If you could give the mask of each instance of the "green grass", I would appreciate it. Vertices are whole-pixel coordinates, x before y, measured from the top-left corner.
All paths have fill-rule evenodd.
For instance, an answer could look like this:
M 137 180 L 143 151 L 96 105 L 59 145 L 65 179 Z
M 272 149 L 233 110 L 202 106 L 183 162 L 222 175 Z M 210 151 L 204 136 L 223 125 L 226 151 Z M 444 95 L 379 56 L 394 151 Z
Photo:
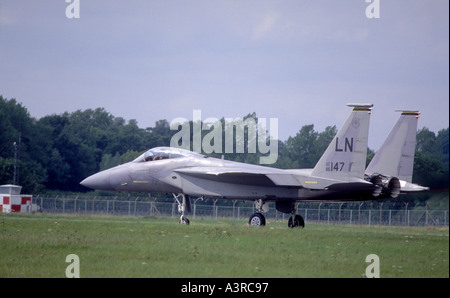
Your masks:
M 3 214 L 0 218 L 0 277 L 65 277 L 65 269 L 70 264 L 65 262 L 66 255 L 77 254 L 80 259 L 80 277 L 364 277 L 366 267 L 370 264 L 365 262 L 366 255 L 377 254 L 380 259 L 380 277 L 449 277 L 449 229 L 444 228 L 359 226 L 307 224 L 305 229 L 289 229 L 286 222 L 268 222 L 264 228 L 247 227 L 246 221 L 197 219 L 191 219 L 191 226 L 179 225 L 176 218 L 160 218 L 97 216 L 81 216 L 42 214 L 29 215 L 15 214 Z

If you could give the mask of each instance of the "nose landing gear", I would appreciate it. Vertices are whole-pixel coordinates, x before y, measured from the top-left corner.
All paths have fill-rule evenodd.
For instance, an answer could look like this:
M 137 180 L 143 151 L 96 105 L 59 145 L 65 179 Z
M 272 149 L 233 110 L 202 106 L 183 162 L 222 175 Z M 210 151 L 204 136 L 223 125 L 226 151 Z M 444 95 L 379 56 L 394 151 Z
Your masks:
M 189 219 L 183 215 L 181 215 L 179 221 L 180 224 L 184 224 L 189 225 L 190 223 Z
M 191 212 L 191 206 L 189 196 L 184 194 L 179 194 L 177 195 L 173 193 L 173 196 L 175 200 L 178 204 L 178 212 L 182 214 L 181 215 L 179 221 L 180 224 L 184 224 L 189 225 L 190 223 L 189 219 L 186 217 L 185 216 L 185 211 L 190 212 Z M 179 199 L 181 196 L 182 201 L 180 203 Z

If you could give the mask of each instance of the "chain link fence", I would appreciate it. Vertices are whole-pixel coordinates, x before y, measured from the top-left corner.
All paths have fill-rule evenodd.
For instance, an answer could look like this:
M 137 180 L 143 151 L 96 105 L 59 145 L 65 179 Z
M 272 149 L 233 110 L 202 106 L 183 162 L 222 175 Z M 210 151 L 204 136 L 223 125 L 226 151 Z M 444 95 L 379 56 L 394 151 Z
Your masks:
M 372 202 L 360 202 L 346 203 L 340 202 L 332 203 L 314 202 L 297 203 L 297 213 L 301 215 L 306 222 L 312 222 L 332 224 L 344 224 L 402 226 L 449 226 L 448 210 L 429 210 L 428 205 L 412 208 L 410 203 L 405 202 L 387 203 L 370 201 Z M 179 217 L 178 204 L 174 202 L 160 201 L 147 197 L 107 197 L 57 196 L 38 196 L 33 197 L 32 205 L 36 203 L 38 212 L 77 214 L 99 214 L 131 216 Z M 191 201 L 192 212 L 186 215 L 190 218 L 221 218 L 248 219 L 255 211 L 252 202 L 215 200 L 202 200 L 196 199 Z M 269 211 L 263 214 L 267 220 L 288 220 L 290 214 L 281 213 L 275 209 L 274 203 L 269 203 Z M 221 205 L 222 202 L 228 202 L 230 205 Z

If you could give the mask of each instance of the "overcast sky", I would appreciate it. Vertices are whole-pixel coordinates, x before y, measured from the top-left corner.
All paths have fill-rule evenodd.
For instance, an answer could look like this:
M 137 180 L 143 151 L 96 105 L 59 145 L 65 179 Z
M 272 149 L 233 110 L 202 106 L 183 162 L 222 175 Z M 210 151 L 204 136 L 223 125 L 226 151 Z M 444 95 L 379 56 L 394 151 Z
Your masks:
M 368 0 L 193 0 L 185 1 L 165 0 L 151 1 L 79 0 L 79 18 L 68 18 L 65 11 L 70 4 L 62 0 L 0 0 L 0 95 L 9 99 L 15 98 L 25 106 L 33 117 L 103 107 L 113 115 L 136 120 L 141 128 L 154 126 L 155 121 L 162 119 L 172 120 L 181 117 L 192 120 L 194 109 L 201 110 L 203 120 L 210 117 L 242 117 L 254 111 L 258 117 L 278 118 L 279 136 L 282 141 L 296 134 L 303 125 L 314 124 L 317 132 L 331 125 L 341 126 L 351 110 L 345 103 L 358 102 L 374 104 L 369 137 L 369 148 L 377 150 L 400 115 L 393 110 L 399 109 L 420 110 L 419 128 L 426 127 L 435 132 L 449 126 L 449 0 L 379 0 L 379 18 L 367 18 Z

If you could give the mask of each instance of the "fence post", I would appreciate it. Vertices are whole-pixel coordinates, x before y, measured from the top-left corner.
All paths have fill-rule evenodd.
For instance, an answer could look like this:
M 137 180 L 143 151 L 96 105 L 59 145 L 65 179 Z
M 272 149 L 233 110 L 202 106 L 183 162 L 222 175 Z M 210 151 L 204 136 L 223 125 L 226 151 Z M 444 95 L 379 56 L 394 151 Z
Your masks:
M 404 202 L 405 204 L 405 213 L 404 224 L 409 226 L 409 219 L 407 218 L 408 212 L 407 207 L 408 209 L 408 202 Z
M 38 201 L 39 195 L 35 196 L 37 197 L 32 197 L 31 200 L 31 205 L 30 207 L 32 208 L 33 205 L 33 201 L 34 203 L 34 204 L 38 205 Z M 33 210 L 31 208 L 31 211 Z
M 216 211 L 216 203 L 218 199 L 214 199 L 213 202 L 213 210 L 212 210 L 214 214 L 214 211 Z M 216 220 L 217 218 L 217 211 L 216 213 Z M 214 216 L 213 213 L 212 216 Z
M 320 210 L 322 202 L 320 202 L 318 208 L 318 222 L 320 222 Z
M 363 202 L 359 204 L 358 209 L 358 224 L 361 224 L 361 218 L 360 213 L 361 209 L 360 211 L 362 205 L 365 203 Z
M 354 210 L 350 209 L 350 216 L 349 223 L 351 226 L 352 222 L 352 211 Z
M 152 216 L 153 216 L 153 205 L 154 201 L 150 201 L 150 208 L 149 215 Z
M 193 216 L 194 220 L 196 217 L 196 200 L 194 200 Z
M 381 202 L 380 205 L 380 213 L 379 217 L 380 219 L 379 220 L 379 224 L 382 225 L 382 207 L 384 202 Z
M 136 197 L 135 201 L 134 212 L 134 216 L 136 216 L 137 208 L 137 201 L 139 197 Z
M 176 205 L 175 201 L 173 204 L 172 202 L 172 212 L 171 217 L 174 217 L 174 215 L 175 203 Z
M 327 224 L 329 224 L 330 214 L 330 208 L 328 208 L 328 213 L 327 220 Z

